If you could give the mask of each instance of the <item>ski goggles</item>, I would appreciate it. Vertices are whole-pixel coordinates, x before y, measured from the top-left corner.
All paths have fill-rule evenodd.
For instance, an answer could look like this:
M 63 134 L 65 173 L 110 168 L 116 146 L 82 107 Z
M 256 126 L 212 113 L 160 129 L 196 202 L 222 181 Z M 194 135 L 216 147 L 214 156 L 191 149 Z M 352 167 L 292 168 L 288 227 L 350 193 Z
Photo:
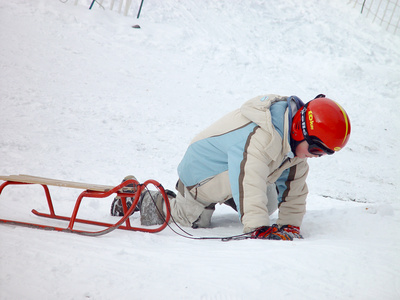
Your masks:
M 308 102 L 303 108 L 301 111 L 301 126 L 303 134 L 303 135 L 309 146 L 307 151 L 311 154 L 321 156 L 326 154 L 331 155 L 335 153 L 335 152 L 324 145 L 321 140 L 314 136 L 309 136 L 308 131 L 307 133 L 306 118 L 306 112 L 308 104 Z
M 326 154 L 330 155 L 334 154 L 335 151 L 332 150 L 323 145 L 321 142 L 314 140 L 314 142 L 311 138 L 310 141 L 306 139 L 308 144 L 309 144 L 308 151 L 311 154 L 321 156 Z

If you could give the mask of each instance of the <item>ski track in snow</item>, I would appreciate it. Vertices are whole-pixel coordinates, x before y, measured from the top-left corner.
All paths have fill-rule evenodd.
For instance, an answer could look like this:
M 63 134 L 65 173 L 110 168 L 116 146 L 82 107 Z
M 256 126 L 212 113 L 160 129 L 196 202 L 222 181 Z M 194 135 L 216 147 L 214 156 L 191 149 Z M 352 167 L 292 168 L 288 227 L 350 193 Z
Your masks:
M 352 120 L 352 135 L 347 147 L 333 156 L 310 160 L 308 211 L 301 226 L 305 239 L 291 242 L 245 240 L 240 241 L 196 240 L 182 238 L 168 229 L 156 234 L 116 231 L 97 238 L 4 225 L 0 226 L 0 299 L 265 299 L 400 299 L 399 181 L 398 96 L 400 92 L 400 39 L 361 15 L 343 0 L 325 3 L 315 0 L 263 1 L 191 0 L 145 1 L 140 19 L 136 19 L 139 1 L 133 2 L 128 18 L 109 10 L 109 0 L 104 1 L 105 11 L 97 5 L 89 12 L 89 0 L 63 2 L 46 0 L 0 0 L 0 91 L 2 108 L 0 112 L 0 175 L 27 174 L 59 179 L 115 185 L 126 175 L 133 174 L 141 181 L 153 178 L 172 190 L 177 179 L 176 168 L 192 137 L 212 122 L 256 95 L 267 93 L 300 96 L 305 102 L 322 92 L 342 104 Z M 0 198 L 0 217 L 40 223 L 30 209 L 47 210 L 41 186 L 6 188 Z M 242 227 L 235 212 L 222 204 L 217 208 L 211 229 L 186 230 L 197 237 L 221 237 L 240 234 Z M 56 213 L 70 215 L 79 191 L 51 187 Z M 86 201 L 81 215 L 107 222 L 116 221 L 109 214 L 111 199 Z M 131 222 L 138 224 L 138 216 L 134 215 Z M 134 24 L 140 24 L 141 29 L 132 29 Z M 67 225 L 49 220 L 50 224 Z

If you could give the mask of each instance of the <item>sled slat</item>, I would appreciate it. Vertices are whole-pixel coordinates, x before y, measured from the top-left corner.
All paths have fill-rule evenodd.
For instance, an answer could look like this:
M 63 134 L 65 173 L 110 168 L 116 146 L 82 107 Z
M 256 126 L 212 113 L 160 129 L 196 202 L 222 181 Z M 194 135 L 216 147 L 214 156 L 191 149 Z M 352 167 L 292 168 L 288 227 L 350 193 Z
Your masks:
M 71 181 L 60 180 L 41 177 L 21 174 L 20 175 L 0 176 L 0 180 L 18 182 L 34 184 L 38 184 L 56 186 L 71 188 L 81 189 L 95 191 L 99 191 L 103 192 L 111 190 L 115 186 L 99 185 L 97 184 L 83 183 Z

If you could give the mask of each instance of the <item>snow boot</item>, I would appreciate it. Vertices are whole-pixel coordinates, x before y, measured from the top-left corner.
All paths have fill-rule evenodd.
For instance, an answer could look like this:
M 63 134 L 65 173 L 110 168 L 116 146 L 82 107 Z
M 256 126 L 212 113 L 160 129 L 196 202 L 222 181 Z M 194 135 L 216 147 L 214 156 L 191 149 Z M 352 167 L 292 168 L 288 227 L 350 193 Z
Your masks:
M 165 216 L 163 210 L 163 206 L 164 200 L 162 194 L 158 191 L 151 191 L 147 190 L 142 193 L 140 201 L 141 206 L 140 204 L 141 225 L 148 226 L 155 225 L 159 225 L 163 224 L 165 220 Z M 165 190 L 166 194 L 169 199 L 177 197 L 175 193 L 169 190 Z
M 118 197 L 115 197 L 111 205 L 111 215 L 114 216 L 124 216 L 123 208 L 122 203 L 121 197 L 117 196 Z M 137 190 L 137 187 L 132 184 L 130 184 L 122 188 L 122 192 L 135 194 Z M 129 210 L 134 200 L 134 196 L 132 197 L 126 197 L 127 210 L 128 209 Z M 135 177 L 131 175 L 124 177 L 123 182 L 127 180 L 133 179 L 137 181 Z M 138 204 L 139 205 L 137 205 L 132 213 L 132 214 L 137 211 L 140 211 L 140 200 Z

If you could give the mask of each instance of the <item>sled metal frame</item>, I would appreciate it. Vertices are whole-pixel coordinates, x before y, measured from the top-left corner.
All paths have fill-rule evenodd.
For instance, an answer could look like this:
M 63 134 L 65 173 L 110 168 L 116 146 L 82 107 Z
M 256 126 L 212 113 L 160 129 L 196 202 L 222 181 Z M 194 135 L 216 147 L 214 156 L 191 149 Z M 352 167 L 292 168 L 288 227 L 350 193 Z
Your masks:
M 0 223 L 19 226 L 48 230 L 52 230 L 79 234 L 89 236 L 100 236 L 111 232 L 116 229 L 154 233 L 162 231 L 167 226 L 170 219 L 170 207 L 169 200 L 162 185 L 158 182 L 154 180 L 148 180 L 141 184 L 137 181 L 133 179 L 127 180 L 120 184 L 114 187 L 81 183 L 69 181 L 64 181 L 26 175 L 13 175 L 9 176 L 0 176 L 0 180 L 6 181 L 0 187 L 0 196 L 6 186 L 13 185 L 21 185 L 38 184 L 43 187 L 49 209 L 48 213 L 42 212 L 32 209 L 32 213 L 40 217 L 66 221 L 70 222 L 66 228 L 20 221 L 3 219 L 0 218 Z M 130 217 L 138 203 L 141 193 L 146 189 L 148 185 L 152 185 L 156 187 L 163 197 L 167 208 L 164 223 L 156 228 L 133 227 L 130 223 Z M 107 223 L 92 220 L 76 218 L 84 198 L 106 198 L 113 194 L 121 198 L 124 214 L 115 224 Z M 58 215 L 55 212 L 48 185 L 53 186 L 75 188 L 85 190 L 77 197 L 71 217 Z M 76 222 L 107 228 L 97 231 L 92 231 L 73 229 Z M 138 188 L 134 194 L 124 191 L 124 188 L 132 184 Z M 134 197 L 134 201 L 129 209 L 127 208 L 126 197 Z

